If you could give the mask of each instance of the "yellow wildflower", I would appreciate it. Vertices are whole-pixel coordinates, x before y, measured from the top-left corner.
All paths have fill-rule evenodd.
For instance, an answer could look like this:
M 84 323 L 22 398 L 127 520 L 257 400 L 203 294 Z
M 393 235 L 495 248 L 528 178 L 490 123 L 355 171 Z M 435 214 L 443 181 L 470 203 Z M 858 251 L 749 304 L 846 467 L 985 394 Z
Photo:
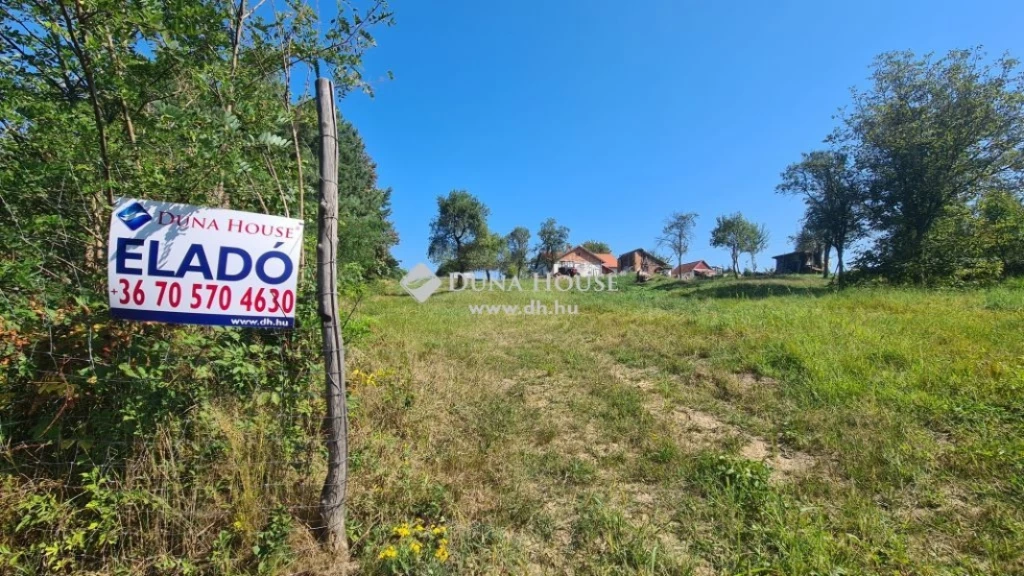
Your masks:
M 425 531 L 425 529 L 423 525 L 421 524 L 417 524 L 414 529 L 417 533 L 421 533 Z
M 415 554 L 420 554 L 422 547 L 422 545 L 417 541 L 413 540 L 410 544 L 410 550 Z
M 397 557 L 397 551 L 394 546 L 389 546 L 379 553 L 378 559 L 391 559 Z
M 402 525 L 398 526 L 393 529 L 393 533 L 397 535 L 402 538 L 409 536 L 411 533 L 408 527 L 408 523 L 403 523 Z
M 446 562 L 449 557 L 449 553 L 446 547 L 442 545 L 437 549 L 435 553 L 435 557 L 442 563 Z
M 443 526 L 439 526 L 432 529 L 432 533 L 435 535 L 442 535 L 446 533 L 446 528 Z

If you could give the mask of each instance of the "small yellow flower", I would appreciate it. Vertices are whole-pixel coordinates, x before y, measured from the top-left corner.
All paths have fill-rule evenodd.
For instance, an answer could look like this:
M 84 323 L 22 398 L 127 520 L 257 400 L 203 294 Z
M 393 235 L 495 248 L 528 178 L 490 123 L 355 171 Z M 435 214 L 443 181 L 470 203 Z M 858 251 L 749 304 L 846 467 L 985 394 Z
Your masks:
M 394 528 L 393 532 L 401 538 L 408 537 L 411 533 L 409 528 L 404 525 Z
M 446 548 L 446 547 L 442 545 L 437 549 L 435 553 L 435 557 L 442 563 L 446 562 L 449 557 L 449 553 Z
M 397 551 L 394 546 L 389 546 L 382 551 L 381 551 L 378 557 L 380 559 L 391 559 L 397 557 Z
M 421 524 L 417 524 L 414 529 L 417 533 L 421 533 L 425 531 L 425 529 L 423 525 Z
M 420 554 L 422 547 L 422 545 L 417 541 L 413 540 L 410 544 L 410 550 L 415 554 Z
M 446 528 L 443 526 L 439 526 L 432 529 L 432 533 L 435 535 L 442 535 L 446 533 Z

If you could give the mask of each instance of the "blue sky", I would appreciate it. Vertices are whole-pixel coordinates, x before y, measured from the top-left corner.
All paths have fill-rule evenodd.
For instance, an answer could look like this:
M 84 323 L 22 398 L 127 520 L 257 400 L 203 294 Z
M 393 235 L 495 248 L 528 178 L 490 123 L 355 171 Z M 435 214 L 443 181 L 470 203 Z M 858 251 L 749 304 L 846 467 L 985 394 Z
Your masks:
M 716 216 L 737 211 L 766 225 L 773 236 L 768 251 L 758 259 L 759 268 L 771 264 L 770 256 L 789 250 L 788 237 L 798 230 L 803 204 L 774 192 L 781 171 L 804 152 L 823 147 L 822 140 L 836 125 L 833 115 L 849 101 L 849 87 L 864 86 L 875 54 L 903 48 L 921 53 L 982 45 L 992 56 L 1006 52 L 1024 58 L 1024 3 L 923 1 L 779 2 L 646 1 L 633 3 L 587 0 L 538 2 L 396 1 L 396 26 L 374 32 L 379 45 L 366 56 L 365 76 L 374 83 L 375 98 L 353 93 L 339 103 L 342 114 L 357 126 L 378 166 L 379 185 L 393 187 L 394 220 L 402 241 L 393 252 L 406 268 L 426 259 L 429 223 L 436 211 L 436 197 L 454 189 L 467 189 L 491 208 L 490 227 L 502 234 L 521 224 L 533 232 L 550 216 L 569 227 L 573 244 L 592 238 L 608 242 L 616 253 L 653 245 L 666 216 L 676 210 L 700 214 L 688 260 L 702 258 L 713 264 L 727 264 L 728 254 L 707 244 Z

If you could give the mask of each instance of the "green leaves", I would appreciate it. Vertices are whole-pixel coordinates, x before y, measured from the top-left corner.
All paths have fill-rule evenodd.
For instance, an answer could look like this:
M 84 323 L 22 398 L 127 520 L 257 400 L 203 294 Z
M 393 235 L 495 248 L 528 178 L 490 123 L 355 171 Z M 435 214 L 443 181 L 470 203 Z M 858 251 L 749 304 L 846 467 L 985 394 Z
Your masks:
M 864 263 L 892 278 L 927 280 L 929 276 L 945 274 L 939 269 L 930 271 L 923 258 L 928 235 L 949 210 L 968 206 L 986 190 L 1002 188 L 1019 191 L 1024 172 L 1024 80 L 1017 60 L 1005 56 L 992 60 L 980 49 L 954 50 L 939 59 L 929 55 L 920 58 L 909 52 L 890 52 L 877 57 L 870 90 L 854 93 L 852 110 L 845 118 L 845 128 L 832 139 L 847 144 L 854 150 L 857 166 L 866 180 L 866 214 L 876 240 Z
M 539 242 L 535 249 L 537 263 L 551 270 L 559 256 L 568 249 L 569 235 L 569 227 L 559 226 L 554 218 L 549 218 L 542 223 L 537 235 L 538 235 Z
M 716 247 L 728 248 L 731 252 L 734 274 L 739 275 L 738 261 L 740 253 L 749 253 L 756 272 L 755 255 L 766 248 L 769 237 L 767 230 L 764 225 L 758 225 L 745 219 L 740 212 L 727 216 L 719 216 L 716 220 L 716 225 L 711 234 L 711 246 Z
M 487 219 L 490 210 L 473 195 L 464 190 L 452 190 L 446 197 L 442 196 L 437 197 L 438 213 L 431 223 L 431 234 L 428 255 L 433 262 L 442 263 L 451 260 L 460 273 L 471 269 L 471 255 L 468 249 L 474 242 L 487 234 Z
M 287 148 L 291 145 L 290 141 L 275 134 L 264 132 L 257 137 L 257 141 L 270 148 Z

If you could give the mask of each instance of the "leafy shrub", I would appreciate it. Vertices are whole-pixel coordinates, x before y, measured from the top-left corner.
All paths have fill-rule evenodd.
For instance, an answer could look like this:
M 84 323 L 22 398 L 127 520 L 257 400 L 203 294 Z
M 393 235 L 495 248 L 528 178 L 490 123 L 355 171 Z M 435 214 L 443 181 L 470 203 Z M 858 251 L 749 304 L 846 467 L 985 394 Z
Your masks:
M 697 484 L 710 496 L 725 498 L 750 513 L 759 513 L 775 495 L 769 483 L 770 470 L 764 463 L 730 456 L 705 454 L 697 459 L 695 470 Z

